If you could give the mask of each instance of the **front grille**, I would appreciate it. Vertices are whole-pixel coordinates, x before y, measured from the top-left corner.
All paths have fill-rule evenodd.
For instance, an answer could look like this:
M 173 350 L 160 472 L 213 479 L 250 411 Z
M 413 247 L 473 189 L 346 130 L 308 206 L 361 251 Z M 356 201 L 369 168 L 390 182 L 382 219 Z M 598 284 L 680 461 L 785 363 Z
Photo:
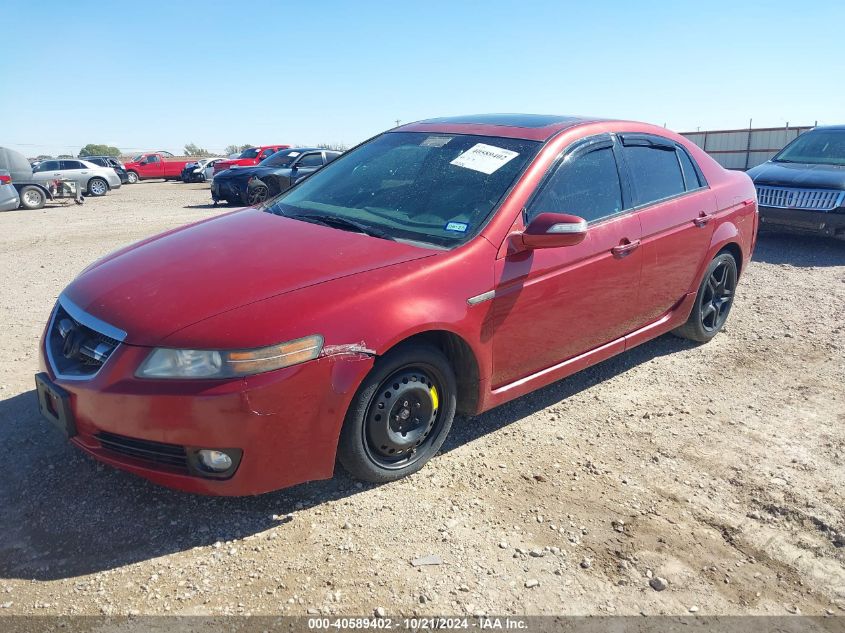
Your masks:
M 110 452 L 140 460 L 158 466 L 164 466 L 188 473 L 188 459 L 186 450 L 183 446 L 133 438 L 106 432 L 100 432 L 95 436 L 105 450 Z
M 845 199 L 845 191 L 835 190 L 807 189 L 765 186 L 757 186 L 758 204 L 762 206 L 780 208 L 822 211 L 829 211 L 841 205 Z
M 107 360 L 121 342 L 86 325 L 72 315 L 59 303 L 56 307 L 51 323 L 46 343 L 48 350 L 48 356 L 56 374 L 62 377 L 85 378 L 93 376 Z

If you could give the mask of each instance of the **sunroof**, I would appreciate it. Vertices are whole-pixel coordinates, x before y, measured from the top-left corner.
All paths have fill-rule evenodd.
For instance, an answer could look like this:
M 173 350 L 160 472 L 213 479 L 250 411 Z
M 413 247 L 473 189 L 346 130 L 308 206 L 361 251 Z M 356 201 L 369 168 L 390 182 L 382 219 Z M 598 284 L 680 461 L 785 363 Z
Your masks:
M 585 120 L 579 117 L 554 115 L 520 114 L 483 114 L 465 116 L 445 117 L 430 119 L 420 122 L 424 123 L 459 124 L 480 124 L 532 128 L 538 128 L 565 123 L 572 123 Z

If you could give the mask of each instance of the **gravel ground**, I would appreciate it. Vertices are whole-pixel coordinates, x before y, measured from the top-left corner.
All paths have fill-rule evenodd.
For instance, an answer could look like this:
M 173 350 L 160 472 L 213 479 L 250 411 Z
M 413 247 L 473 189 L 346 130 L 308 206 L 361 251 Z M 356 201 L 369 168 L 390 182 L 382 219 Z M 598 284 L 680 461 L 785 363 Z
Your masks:
M 0 455 L 5 471 L 0 482 L 0 614 L 374 614 L 544 614 L 845 614 L 845 410 L 844 379 L 845 243 L 793 237 L 764 236 L 743 279 L 727 330 L 705 347 L 667 336 L 476 418 L 458 420 L 441 455 L 412 478 L 384 486 L 361 485 L 339 471 L 336 478 L 254 498 L 204 498 L 170 491 L 100 465 L 71 448 L 37 413 L 33 387 L 39 335 L 58 293 L 89 262 L 124 244 L 168 228 L 213 215 L 207 185 L 140 183 L 83 204 L 0 215 Z

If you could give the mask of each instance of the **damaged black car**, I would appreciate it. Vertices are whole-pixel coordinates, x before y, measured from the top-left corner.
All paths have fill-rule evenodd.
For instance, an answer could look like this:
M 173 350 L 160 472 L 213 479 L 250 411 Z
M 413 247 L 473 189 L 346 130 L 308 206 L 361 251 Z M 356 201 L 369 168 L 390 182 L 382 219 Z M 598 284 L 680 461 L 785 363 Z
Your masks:
M 223 201 L 233 204 L 254 205 L 259 204 L 286 190 L 301 179 L 316 171 L 339 156 L 340 152 L 316 148 L 290 148 L 279 151 L 252 167 L 236 167 L 216 174 L 212 180 L 211 193 L 214 204 Z

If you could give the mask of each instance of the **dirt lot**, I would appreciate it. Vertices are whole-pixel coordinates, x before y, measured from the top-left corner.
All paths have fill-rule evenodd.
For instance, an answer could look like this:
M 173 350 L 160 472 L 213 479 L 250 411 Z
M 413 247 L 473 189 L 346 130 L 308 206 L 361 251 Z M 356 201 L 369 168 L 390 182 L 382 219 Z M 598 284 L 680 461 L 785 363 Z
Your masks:
M 143 182 L 76 206 L 0 214 L 0 461 L 0 614 L 253 613 L 393 614 L 540 613 L 587 614 L 845 614 L 845 244 L 805 238 L 764 237 L 742 282 L 727 331 L 702 348 L 667 336 L 478 418 L 458 420 L 442 454 L 413 478 L 385 486 L 362 485 L 345 476 L 255 498 L 229 499 L 195 497 L 167 490 L 97 464 L 73 449 L 37 414 L 32 377 L 37 370 L 37 341 L 58 293 L 85 265 L 115 248 L 161 230 L 213 215 L 207 186 Z M 411 561 L 428 555 L 441 564 L 414 566 Z

